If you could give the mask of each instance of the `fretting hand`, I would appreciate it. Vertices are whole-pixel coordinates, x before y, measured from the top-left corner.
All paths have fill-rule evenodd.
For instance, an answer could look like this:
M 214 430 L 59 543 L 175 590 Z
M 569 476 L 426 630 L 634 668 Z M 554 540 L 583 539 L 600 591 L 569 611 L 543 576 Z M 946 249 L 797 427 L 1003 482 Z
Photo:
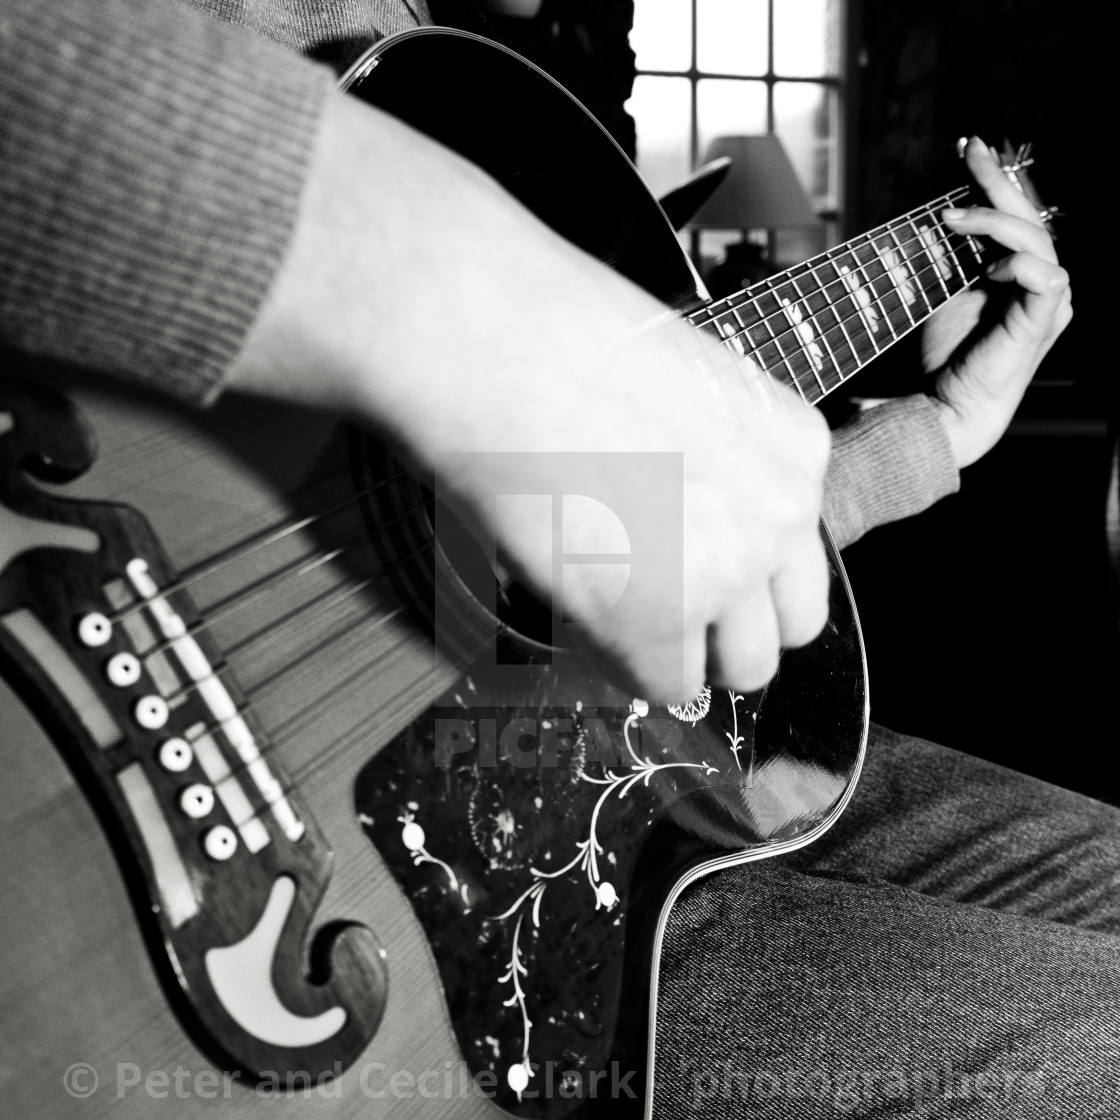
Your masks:
M 1006 430 L 1039 363 L 1073 317 L 1068 273 L 1058 264 L 1055 247 L 1037 211 L 1028 198 L 1008 180 L 991 150 L 975 136 L 969 141 L 965 153 L 968 167 L 991 205 L 944 211 L 943 220 L 952 232 L 987 238 L 1010 251 L 985 269 L 988 282 L 959 295 L 931 317 L 923 336 L 923 360 L 926 370 L 936 375 L 933 395 L 939 403 L 958 469 L 974 462 L 992 448 Z

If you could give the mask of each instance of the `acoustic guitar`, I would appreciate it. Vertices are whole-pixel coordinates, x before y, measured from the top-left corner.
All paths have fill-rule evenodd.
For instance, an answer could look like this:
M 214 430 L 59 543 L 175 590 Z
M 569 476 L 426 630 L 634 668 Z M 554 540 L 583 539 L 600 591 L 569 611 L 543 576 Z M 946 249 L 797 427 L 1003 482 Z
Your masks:
M 603 682 L 559 635 L 551 610 L 509 580 L 488 542 L 477 541 L 371 436 L 319 416 L 230 397 L 203 414 L 95 379 L 50 376 L 0 379 L 0 815 L 5 846 L 0 866 L 0 1103 L 6 1117 L 195 1117 L 580 1118 L 649 1114 L 655 1080 L 658 949 L 674 899 L 698 876 L 807 845 L 838 818 L 854 788 L 864 751 L 868 706 L 863 643 L 841 563 L 823 528 L 832 570 L 831 620 L 812 646 L 783 653 L 777 677 L 758 695 L 708 689 L 681 708 L 656 708 Z M 426 28 L 380 42 L 345 76 L 344 87 L 472 159 L 543 219 L 813 405 L 979 276 L 983 247 L 944 229 L 937 214 L 966 195 L 958 190 L 745 292 L 711 303 L 660 208 L 620 150 L 568 94 L 523 58 L 473 35 Z

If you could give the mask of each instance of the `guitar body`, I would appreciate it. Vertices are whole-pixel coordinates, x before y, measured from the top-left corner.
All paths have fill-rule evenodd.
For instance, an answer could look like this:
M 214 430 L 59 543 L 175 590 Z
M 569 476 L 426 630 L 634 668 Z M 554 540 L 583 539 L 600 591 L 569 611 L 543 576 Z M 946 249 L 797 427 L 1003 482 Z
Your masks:
M 0 1093 L 14 1117 L 146 1116 L 169 1100 L 176 1116 L 458 1118 L 641 1115 L 652 1080 L 657 949 L 672 898 L 698 874 L 802 846 L 830 826 L 850 796 L 862 758 L 868 714 L 859 623 L 834 549 L 831 623 L 812 647 L 784 654 L 780 673 L 762 695 L 706 695 L 685 711 L 652 708 L 598 680 L 577 654 L 519 632 L 462 578 L 433 529 L 426 492 L 371 440 L 318 416 L 231 397 L 204 414 L 53 370 L 41 379 L 0 379 L 0 815 L 5 843 L 0 868 Z M 522 59 L 472 36 L 428 30 L 382 42 L 347 78 L 354 91 L 475 160 L 555 228 L 682 311 L 703 303 L 703 293 L 667 222 L 625 158 L 575 102 Z

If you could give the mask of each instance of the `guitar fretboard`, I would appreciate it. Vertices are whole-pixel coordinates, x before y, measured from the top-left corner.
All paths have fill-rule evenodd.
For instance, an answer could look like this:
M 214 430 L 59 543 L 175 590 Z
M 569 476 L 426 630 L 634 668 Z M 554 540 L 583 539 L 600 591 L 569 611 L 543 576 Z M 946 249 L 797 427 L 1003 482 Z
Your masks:
M 808 405 L 816 403 L 976 280 L 981 272 L 982 248 L 973 238 L 952 233 L 939 219 L 943 210 L 960 204 L 969 192 L 963 187 L 766 281 L 710 304 L 688 317 L 695 326 L 712 326 L 732 348 L 752 358 L 769 377 L 795 390 Z

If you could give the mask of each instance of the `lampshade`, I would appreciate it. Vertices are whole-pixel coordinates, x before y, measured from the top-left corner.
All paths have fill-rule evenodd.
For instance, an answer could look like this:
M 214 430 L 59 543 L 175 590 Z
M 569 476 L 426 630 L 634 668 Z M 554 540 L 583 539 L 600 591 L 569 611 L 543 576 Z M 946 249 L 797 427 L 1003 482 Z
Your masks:
M 714 229 L 770 229 L 819 227 L 820 223 L 780 141 L 776 135 L 728 136 L 714 139 L 705 156 L 706 162 L 725 156 L 732 160 L 729 173 L 689 224 L 695 227 Z
M 730 171 L 731 158 L 723 156 L 702 165 L 680 184 L 659 197 L 658 201 L 675 230 L 686 226 L 719 186 Z

